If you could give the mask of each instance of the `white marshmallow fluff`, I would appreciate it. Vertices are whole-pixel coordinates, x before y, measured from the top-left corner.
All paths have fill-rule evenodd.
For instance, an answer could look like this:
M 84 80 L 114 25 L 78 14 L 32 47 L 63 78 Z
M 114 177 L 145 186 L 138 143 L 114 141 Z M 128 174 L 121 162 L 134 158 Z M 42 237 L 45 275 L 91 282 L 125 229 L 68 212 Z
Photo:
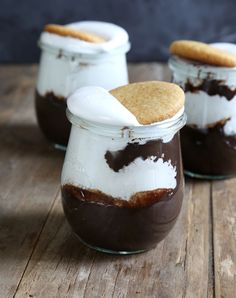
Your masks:
M 82 21 L 80 22 L 72 23 L 65 26 L 66 27 L 79 30 L 85 32 L 95 34 L 104 38 L 106 42 L 102 43 L 92 43 L 88 42 L 78 39 L 66 36 L 62 36 L 55 34 L 47 32 L 43 32 L 40 38 L 40 42 L 59 48 L 66 51 L 73 52 L 77 52 L 85 54 L 94 54 L 110 52 L 122 46 L 127 44 L 129 39 L 127 32 L 122 28 L 114 24 L 104 22 L 92 21 Z
M 229 119 L 230 123 L 226 122 L 224 129 L 226 135 L 236 132 L 236 96 L 229 100 L 226 97 L 218 95 L 208 95 L 205 91 L 192 92 L 188 91 L 184 94 L 186 95 L 185 108 L 187 115 L 187 124 L 196 126 L 200 128 L 205 128 L 209 125 L 211 125 L 223 120 Z M 222 80 L 222 85 L 227 85 L 231 90 L 236 90 L 236 68 L 222 67 L 211 66 L 189 61 L 176 57 L 172 57 L 170 60 L 169 65 L 173 72 L 173 81 L 184 88 L 186 82 L 190 82 L 194 86 L 200 85 L 204 79 Z M 236 55 L 236 45 L 228 43 L 214 43 L 213 46 L 224 50 Z
M 155 162 L 153 157 L 144 160 L 140 157 L 136 159 L 128 165 L 116 172 L 110 168 L 105 159 L 105 155 L 107 151 L 116 151 L 124 149 L 127 145 L 127 139 L 113 139 L 95 134 L 91 134 L 88 130 L 73 125 L 72 128 L 62 173 L 62 185 L 69 183 L 87 189 L 99 190 L 108 195 L 127 200 L 137 192 L 146 191 L 162 188 L 170 188 L 174 189 L 176 186 L 176 169 L 171 163 L 171 161 L 164 161 L 162 157 Z
M 100 123 L 114 125 L 140 126 L 141 125 L 133 114 L 123 105 L 109 92 L 105 89 L 101 87 L 93 86 L 88 86 L 80 88 L 76 91 L 68 98 L 67 105 L 71 113 L 81 118 Z M 182 107 L 174 116 L 168 119 L 158 122 L 153 123 L 150 125 L 162 124 L 163 126 L 168 125 L 168 122 L 173 121 L 180 117 L 184 112 L 184 107 Z
M 75 38 L 60 36 L 56 34 L 46 32 L 42 32 L 39 43 L 42 50 L 37 85 L 37 90 L 42 97 L 48 92 L 53 92 L 54 95 L 66 98 L 78 88 L 83 86 L 92 85 L 100 86 L 107 89 L 111 89 L 128 83 L 128 78 L 126 57 L 126 53 L 130 48 L 128 36 L 127 32 L 122 28 L 113 24 L 104 22 L 88 21 L 84 21 L 66 25 L 69 27 L 92 33 L 96 33 L 105 38 L 106 42 L 98 44 L 86 42 Z
M 68 98 L 67 105 L 71 113 L 77 116 L 90 121 L 94 121 L 106 124 L 117 125 L 129 125 L 133 126 L 140 125 L 135 116 L 127 109 L 113 96 L 105 89 L 100 87 L 92 86 L 87 86 L 79 89 Z
M 114 97 L 107 91 L 100 87 L 90 86 L 81 88 L 68 98 L 67 105 L 71 114 L 83 120 L 92 121 L 93 125 L 93 130 L 87 129 L 81 125 L 77 125 L 72 122 L 72 128 L 62 173 L 62 185 L 69 183 L 87 189 L 98 190 L 113 197 L 128 200 L 133 195 L 138 192 L 164 188 L 169 189 L 175 189 L 177 183 L 176 180 L 177 170 L 175 165 L 173 165 L 171 160 L 166 160 L 164 151 L 156 161 L 154 155 L 144 159 L 138 157 L 129 164 L 116 171 L 110 168 L 105 157 L 107 151 L 115 152 L 123 149 L 129 144 L 133 142 L 137 142 L 141 145 L 146 143 L 150 139 L 138 138 L 133 139 L 130 135 L 121 137 L 108 136 L 100 131 L 103 124 L 108 130 L 110 125 L 118 131 L 125 127 L 145 127 L 148 129 L 156 130 L 153 125 L 144 126 L 139 124 L 135 116 L 129 111 Z M 170 142 L 176 132 L 172 132 L 166 137 L 170 138 L 165 142 Z M 176 115 L 179 117 L 184 113 L 182 108 L 172 119 L 176 120 Z M 164 128 L 167 121 L 160 122 Z M 94 127 L 94 123 L 99 123 L 99 128 Z

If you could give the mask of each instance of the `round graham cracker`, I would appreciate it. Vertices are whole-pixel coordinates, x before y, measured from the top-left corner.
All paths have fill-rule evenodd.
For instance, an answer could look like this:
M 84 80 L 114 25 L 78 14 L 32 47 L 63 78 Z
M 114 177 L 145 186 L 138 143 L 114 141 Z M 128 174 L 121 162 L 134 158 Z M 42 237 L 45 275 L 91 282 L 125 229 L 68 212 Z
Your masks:
M 171 44 L 169 49 L 171 54 L 172 54 L 185 58 L 193 60 L 207 64 L 212 65 L 227 67 L 235 67 L 236 65 L 236 55 L 231 54 L 223 50 L 218 49 L 210 45 L 201 42 L 188 40 L 179 40 L 175 41 Z
M 146 125 L 161 121 L 168 119 L 172 117 L 183 107 L 184 103 L 185 96 L 183 91 L 180 87 L 175 84 L 171 83 L 156 81 L 148 81 L 146 82 L 134 83 L 119 87 L 110 91 L 110 93 L 120 101 L 130 112 L 134 114 L 140 124 Z
M 106 41 L 104 38 L 95 34 L 90 33 L 82 31 L 68 27 L 60 25 L 53 24 L 49 24 L 44 27 L 44 31 L 66 37 L 70 37 L 79 39 L 87 42 L 96 43 L 102 43 Z

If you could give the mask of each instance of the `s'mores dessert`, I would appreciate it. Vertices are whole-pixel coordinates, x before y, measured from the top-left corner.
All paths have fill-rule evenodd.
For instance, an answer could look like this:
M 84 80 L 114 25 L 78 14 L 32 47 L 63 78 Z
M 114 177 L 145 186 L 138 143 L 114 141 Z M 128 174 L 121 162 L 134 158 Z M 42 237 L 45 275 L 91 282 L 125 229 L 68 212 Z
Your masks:
M 234 175 L 236 174 L 236 45 L 228 43 L 222 43 L 206 44 L 195 41 L 180 40 L 173 42 L 170 46 L 170 52 L 173 56 L 170 58 L 169 65 L 173 74 L 173 81 L 182 87 L 185 92 L 186 98 L 186 102 L 185 107 L 187 115 L 187 124 L 181 134 L 181 141 L 182 145 L 184 166 L 186 173 L 192 176 L 202 178 L 222 178 Z
M 184 93 L 181 88 L 174 84 L 165 82 L 152 81 L 130 84 L 113 89 L 109 92 L 103 88 L 91 86 L 78 89 L 68 100 L 68 116 L 72 124 L 72 128 L 62 173 L 62 195 L 65 214 L 74 231 L 84 243 L 98 249 L 110 252 L 124 252 L 129 253 L 142 251 L 153 247 L 164 238 L 173 226 L 180 211 L 183 195 L 183 177 L 181 156 L 178 132 L 185 122 L 184 105 Z

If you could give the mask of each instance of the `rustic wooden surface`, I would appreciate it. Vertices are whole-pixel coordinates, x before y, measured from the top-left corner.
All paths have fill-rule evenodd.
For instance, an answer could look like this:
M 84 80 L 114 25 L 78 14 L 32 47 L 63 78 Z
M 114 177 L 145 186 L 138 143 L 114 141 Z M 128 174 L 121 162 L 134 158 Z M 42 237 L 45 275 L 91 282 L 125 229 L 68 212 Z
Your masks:
M 37 66 L 0 66 L 0 297 L 104 297 L 159 297 L 163 298 L 182 297 L 236 297 L 236 179 L 212 182 L 191 180 L 186 180 L 186 192 L 181 214 L 176 225 L 167 238 L 154 249 L 146 253 L 130 256 L 114 256 L 101 254 L 86 248 L 74 238 L 63 215 L 60 199 L 60 173 L 64 156 L 62 152 L 56 151 L 50 147 L 41 134 L 37 126 L 34 111 L 34 88 L 37 71 Z M 149 64 L 130 65 L 129 69 L 131 81 L 159 79 L 169 80 L 170 74 L 165 65 L 153 63 Z

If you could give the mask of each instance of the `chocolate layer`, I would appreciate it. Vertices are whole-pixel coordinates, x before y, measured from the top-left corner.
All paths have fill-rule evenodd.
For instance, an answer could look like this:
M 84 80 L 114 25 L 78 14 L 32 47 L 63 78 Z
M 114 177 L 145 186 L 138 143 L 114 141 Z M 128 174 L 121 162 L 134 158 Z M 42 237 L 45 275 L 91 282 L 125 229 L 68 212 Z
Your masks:
M 63 185 L 63 191 L 69 193 L 73 197 L 85 202 L 88 201 L 88 202 L 114 206 L 120 207 L 133 208 L 137 208 L 146 207 L 150 206 L 155 203 L 162 200 L 164 198 L 171 197 L 173 193 L 173 189 L 158 189 L 150 191 L 139 192 L 134 194 L 128 201 L 120 198 L 115 198 L 104 193 L 98 190 L 89 190 L 78 187 L 70 184 Z
M 105 159 L 110 168 L 117 172 L 134 161 L 135 159 L 139 157 L 145 160 L 150 157 L 154 156 L 155 157 L 154 161 L 157 161 L 163 151 L 164 153 L 162 157 L 166 162 L 171 159 L 172 163 L 176 159 L 172 148 L 177 145 L 177 135 L 168 143 L 163 143 L 161 139 L 157 140 L 152 140 L 148 141 L 144 144 L 140 144 L 137 142 L 132 143 L 128 143 L 124 149 L 116 151 L 107 151 L 105 155 Z
M 183 182 L 181 178 L 176 189 L 172 191 L 166 190 L 143 192 L 135 195 L 140 199 L 133 204 L 126 201 L 121 202 L 121 200 L 107 196 L 101 193 L 82 189 L 69 185 L 64 185 L 62 188 L 63 208 L 67 218 L 74 232 L 84 241 L 92 246 L 106 249 L 114 251 L 133 251 L 146 250 L 153 247 L 167 235 L 175 223 L 181 207 L 183 196 Z M 139 202 L 145 202 L 145 206 L 144 204 Z
M 65 98 L 56 96 L 53 92 L 48 92 L 43 96 L 39 94 L 36 89 L 35 96 L 35 102 L 36 112 L 38 123 L 42 131 L 48 140 L 56 144 L 67 146 L 68 141 L 70 132 L 71 125 L 66 116 L 66 107 L 67 107 Z
M 225 176 L 230 176 L 236 174 L 236 136 L 229 136 L 225 135 L 223 130 L 224 124 L 220 122 L 215 125 L 204 129 L 200 129 L 192 126 L 187 125 L 182 129 L 181 134 L 181 142 L 182 148 L 184 169 L 192 172 L 198 174 L 206 175 Z
M 206 93 L 210 96 L 218 95 L 221 97 L 225 97 L 227 100 L 231 100 L 236 94 L 236 88 L 232 89 L 230 89 L 228 85 L 226 85 L 224 80 L 218 80 L 207 77 L 207 78 L 201 80 L 201 83 L 197 85 L 193 85 L 189 79 L 187 81 L 184 86 L 184 90 L 185 92 L 196 93 L 200 91 L 204 91 Z

